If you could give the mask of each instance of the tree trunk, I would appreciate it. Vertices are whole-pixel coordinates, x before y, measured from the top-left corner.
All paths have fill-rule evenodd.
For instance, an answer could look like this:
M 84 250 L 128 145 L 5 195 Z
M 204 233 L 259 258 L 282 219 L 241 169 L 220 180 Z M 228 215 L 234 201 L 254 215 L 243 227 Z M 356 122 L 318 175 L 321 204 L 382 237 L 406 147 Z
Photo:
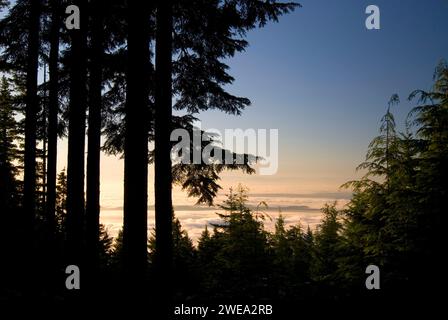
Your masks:
M 156 81 L 155 101 L 156 105 L 155 116 L 155 156 L 154 160 L 155 180 L 155 211 L 156 233 L 156 266 L 157 278 L 160 282 L 158 288 L 158 292 L 160 292 L 162 301 L 169 301 L 171 292 L 172 250 L 173 252 L 172 229 L 172 186 L 171 149 L 170 136 L 172 128 L 172 30 L 173 26 L 172 9 L 172 2 L 169 0 L 159 0 L 157 9 L 156 52 Z
M 58 99 L 59 91 L 58 85 L 59 81 L 59 72 L 58 68 L 61 18 L 60 6 L 58 0 L 52 0 L 51 3 L 52 16 L 51 20 L 50 39 L 50 46 L 49 69 L 50 76 L 49 93 L 48 120 L 48 143 L 47 178 L 46 220 L 47 220 L 48 231 L 51 236 L 53 236 L 55 232 L 55 215 L 56 193 L 57 163 L 57 139 L 58 123 L 59 101 Z
M 31 239 L 33 231 L 34 222 L 36 213 L 36 140 L 38 101 L 37 91 L 38 73 L 39 40 L 40 20 L 40 15 L 41 5 L 40 0 L 30 0 L 30 8 L 27 56 L 26 94 L 25 134 L 24 178 L 24 220 L 23 222 L 25 234 L 25 238 Z
M 86 101 L 86 47 L 87 15 L 87 0 L 78 0 L 73 3 L 78 6 L 80 10 L 81 24 L 79 30 L 74 29 L 69 31 L 71 39 L 70 66 L 70 94 L 69 117 L 68 153 L 67 172 L 67 207 L 66 228 L 67 246 L 69 263 L 79 265 L 81 260 L 81 253 L 83 245 L 84 213 L 84 169 L 85 135 Z
M 149 95 L 149 83 L 148 79 L 150 58 L 149 53 L 149 18 L 150 8 L 146 1 L 130 0 L 128 10 L 128 46 L 127 69 L 127 90 L 125 112 L 126 127 L 125 132 L 124 179 L 124 223 L 123 240 L 124 268 L 126 283 L 129 289 L 134 290 L 143 284 L 147 265 L 147 193 L 148 187 L 147 183 L 148 169 L 148 129 L 150 120 L 148 111 Z
M 100 154 L 101 132 L 102 81 L 102 66 L 103 44 L 103 18 L 104 0 L 93 0 L 91 4 L 91 31 L 90 66 L 89 99 L 88 140 L 87 172 L 86 213 L 86 241 L 88 257 L 87 258 L 92 278 L 98 265 L 99 239 L 100 209 Z

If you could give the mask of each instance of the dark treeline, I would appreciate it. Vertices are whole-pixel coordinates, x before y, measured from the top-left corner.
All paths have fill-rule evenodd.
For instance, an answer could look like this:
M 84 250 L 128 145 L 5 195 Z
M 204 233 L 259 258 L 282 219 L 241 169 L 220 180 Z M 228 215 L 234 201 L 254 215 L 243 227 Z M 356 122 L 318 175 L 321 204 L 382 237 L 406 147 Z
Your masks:
M 0 299 L 48 299 L 56 301 L 116 301 L 142 299 L 162 308 L 173 302 L 210 303 L 229 301 L 339 302 L 363 300 L 385 302 L 395 299 L 438 299 L 435 290 L 443 279 L 444 230 L 446 221 L 448 134 L 448 68 L 443 62 L 437 67 L 433 91 L 415 91 L 410 96 L 419 105 L 410 112 L 404 132 L 397 132 L 391 108 L 399 99 L 393 96 L 381 124 L 380 135 L 370 143 L 366 161 L 359 167 L 367 173 L 361 180 L 346 183 L 354 192 L 350 204 L 339 210 L 334 203 L 323 208 L 323 220 L 316 230 L 304 229 L 301 225 L 286 227 L 282 216 L 277 219 L 274 233 L 265 231 L 263 212 L 249 210 L 247 192 L 241 187 L 231 193 L 221 206 L 220 223 L 206 228 L 195 247 L 173 212 L 171 193 L 172 185 L 178 184 L 200 203 L 212 204 L 219 189 L 219 174 L 225 170 L 239 170 L 250 175 L 255 156 L 232 154 L 235 164 L 171 164 L 170 131 L 176 127 L 192 131 L 197 112 L 214 109 L 238 116 L 251 103 L 247 98 L 235 96 L 224 89 L 234 81 L 223 61 L 247 48 L 246 33 L 293 10 L 298 4 L 270 1 L 220 0 L 174 1 L 135 1 L 76 0 L 72 2 L 52 0 L 17 0 L 11 6 L 0 0 L 0 6 L 9 8 L 0 23 L 0 70 L 2 74 L 0 89 L 0 220 L 1 270 Z M 124 222 L 122 231 L 114 241 L 100 222 L 100 152 L 121 156 L 124 160 Z M 155 231 L 147 236 L 148 164 L 155 166 Z M 381 291 L 365 290 L 365 269 L 372 263 L 381 269 Z M 66 290 L 66 265 L 79 265 L 82 275 L 82 290 Z M 67 30 L 65 9 L 70 3 L 80 8 L 80 29 Z M 67 171 L 55 172 L 58 155 L 57 140 L 68 139 Z M 183 116 L 173 115 L 173 109 L 183 111 Z M 242 165 L 235 161 L 241 155 L 245 160 Z M 156 149 L 148 148 L 153 141 Z

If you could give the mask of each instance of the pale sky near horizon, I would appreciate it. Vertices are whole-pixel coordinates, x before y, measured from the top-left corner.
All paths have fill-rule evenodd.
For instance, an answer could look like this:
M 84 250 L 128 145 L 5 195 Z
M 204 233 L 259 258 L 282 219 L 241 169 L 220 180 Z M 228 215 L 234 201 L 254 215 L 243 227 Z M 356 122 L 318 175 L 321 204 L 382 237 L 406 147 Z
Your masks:
M 364 158 L 369 142 L 378 132 L 379 122 L 386 109 L 390 96 L 395 93 L 400 95 L 402 103 L 393 109 L 399 127 L 403 124 L 406 115 L 414 104 L 407 101 L 408 94 L 415 89 L 430 89 L 434 68 L 441 59 L 448 59 L 448 0 L 420 0 L 343 0 L 339 1 L 299 0 L 303 7 L 288 15 L 281 17 L 279 23 L 269 23 L 266 27 L 248 33 L 249 49 L 227 61 L 235 81 L 228 89 L 232 93 L 249 98 L 253 104 L 238 117 L 211 110 L 197 115 L 202 121 L 202 128 L 230 129 L 234 128 L 279 129 L 279 172 L 272 176 L 244 176 L 238 173 L 227 173 L 222 176 L 223 193 L 240 182 L 248 186 L 252 193 L 265 195 L 254 200 L 269 200 L 274 208 L 281 206 L 292 208 L 289 214 L 291 223 L 297 222 L 299 218 L 308 223 L 318 223 L 318 212 L 312 211 L 328 200 L 340 199 L 343 204 L 347 197 L 321 194 L 337 192 L 341 184 L 356 177 L 355 168 Z M 102 221 L 113 229 L 114 235 L 121 224 L 123 161 L 113 157 L 103 156 L 101 163 Z M 191 210 L 180 212 L 182 223 L 197 236 L 201 225 L 215 218 L 212 211 Z M 381 29 L 368 31 L 365 26 L 365 8 L 373 3 L 381 9 Z M 176 206 L 193 204 L 176 188 L 174 197 Z M 61 142 L 58 168 L 62 169 L 66 162 L 66 142 Z M 153 203 L 153 172 L 150 168 L 149 201 Z M 285 194 L 298 194 L 297 197 L 285 197 Z

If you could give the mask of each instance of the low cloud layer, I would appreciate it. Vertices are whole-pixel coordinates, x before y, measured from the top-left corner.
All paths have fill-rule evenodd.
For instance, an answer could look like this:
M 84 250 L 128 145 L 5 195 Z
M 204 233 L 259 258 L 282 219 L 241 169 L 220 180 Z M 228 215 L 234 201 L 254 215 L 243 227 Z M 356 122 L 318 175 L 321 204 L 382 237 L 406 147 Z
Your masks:
M 267 214 L 267 218 L 264 222 L 266 230 L 273 231 L 276 219 L 281 212 L 286 221 L 287 226 L 301 224 L 305 229 L 309 226 L 313 229 L 320 223 L 322 215 L 321 210 L 325 203 L 337 201 L 339 206 L 343 206 L 351 197 L 351 193 L 338 192 L 334 193 L 323 193 L 302 194 L 282 193 L 255 193 L 250 195 L 248 207 L 255 211 L 259 210 Z M 183 204 L 179 205 L 175 205 L 175 211 L 176 217 L 180 220 L 183 227 L 189 234 L 192 239 L 196 242 L 206 225 L 210 227 L 214 224 L 219 224 L 220 221 L 216 213 L 222 213 L 222 210 L 217 206 L 212 207 L 200 205 Z M 122 225 L 122 206 L 102 206 L 101 211 L 101 220 L 106 226 L 112 236 L 116 236 Z M 148 206 L 148 228 L 150 232 L 154 227 L 154 205 Z M 262 200 L 269 204 L 267 208 L 257 206 Z M 220 203 L 222 199 L 219 199 L 215 202 Z

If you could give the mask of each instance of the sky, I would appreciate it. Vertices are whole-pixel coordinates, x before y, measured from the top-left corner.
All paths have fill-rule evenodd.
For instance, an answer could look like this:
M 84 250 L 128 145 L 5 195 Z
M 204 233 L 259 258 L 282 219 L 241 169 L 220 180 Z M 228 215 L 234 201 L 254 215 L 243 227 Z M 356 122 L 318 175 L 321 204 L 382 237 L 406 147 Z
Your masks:
M 408 94 L 416 89 L 430 89 L 435 66 L 443 58 L 448 59 L 448 0 L 338 0 L 300 0 L 303 7 L 288 15 L 281 17 L 279 23 L 269 23 L 266 27 L 249 32 L 247 39 L 250 44 L 246 51 L 226 61 L 235 82 L 226 89 L 235 94 L 249 98 L 253 103 L 239 116 L 227 115 L 215 110 L 199 113 L 202 128 L 231 129 L 279 129 L 279 169 L 275 175 L 267 176 L 256 175 L 246 176 L 239 173 L 222 174 L 222 190 L 216 203 L 222 200 L 229 187 L 241 183 L 247 186 L 252 194 L 251 205 L 255 206 L 259 201 L 267 201 L 270 206 L 268 212 L 275 217 L 280 209 L 290 224 L 297 223 L 314 226 L 319 222 L 320 214 L 319 209 L 325 202 L 338 200 L 341 207 L 349 200 L 349 192 L 338 189 L 342 183 L 360 176 L 355 171 L 356 166 L 363 161 L 370 141 L 378 133 L 379 123 L 391 94 L 398 93 L 402 104 L 393 108 L 397 124 L 402 127 L 406 116 L 414 104 L 407 101 Z M 122 223 L 122 197 L 123 161 L 113 157 L 103 156 L 101 165 L 102 175 L 101 186 L 102 220 L 112 234 L 116 234 Z M 189 199 L 176 187 L 174 194 L 176 214 L 195 240 L 206 223 L 216 219 L 215 208 L 194 207 L 194 199 Z M 381 12 L 380 30 L 366 30 L 366 6 L 376 4 Z M 59 170 L 66 165 L 66 141 L 60 141 Z M 153 173 L 150 167 L 149 187 L 149 202 L 153 204 Z M 153 226 L 153 210 L 150 205 L 148 225 Z

